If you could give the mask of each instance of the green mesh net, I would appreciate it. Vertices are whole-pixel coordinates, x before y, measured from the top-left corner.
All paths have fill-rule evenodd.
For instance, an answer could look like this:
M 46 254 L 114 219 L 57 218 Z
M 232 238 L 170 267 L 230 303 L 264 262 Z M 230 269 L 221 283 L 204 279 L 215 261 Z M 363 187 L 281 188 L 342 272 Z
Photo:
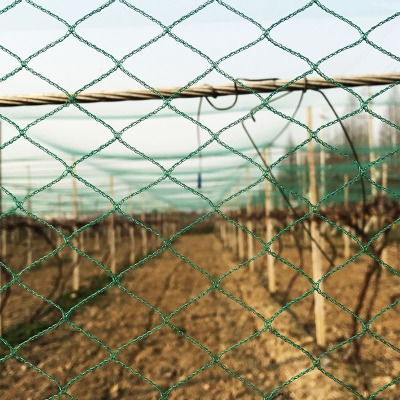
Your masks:
M 400 126 L 397 71 L 400 59 L 394 38 L 400 14 L 389 1 L 383 13 L 376 5 L 365 5 L 367 17 L 346 3 L 329 1 L 265 2 L 181 1 L 166 8 L 158 2 L 113 0 L 73 3 L 21 0 L 0 4 L 0 85 L 1 169 L 0 391 L 3 399 L 399 399 L 400 365 L 398 315 L 400 182 L 399 178 Z M 78 101 L 84 93 L 107 91 L 108 96 L 123 96 L 119 90 L 136 90 L 152 94 L 148 100 L 108 102 L 101 98 L 90 104 Z M 56 104 L 46 100 L 39 105 L 11 107 L 2 102 L 17 95 L 31 105 L 39 98 L 26 92 L 63 94 L 66 100 Z M 183 99 L 186 91 L 216 82 L 230 86 L 230 95 L 220 99 L 211 85 L 208 93 Z M 253 82 L 286 78 L 286 83 L 265 94 L 253 89 Z M 354 74 L 353 64 L 365 75 L 357 85 L 340 82 L 335 76 Z M 316 77 L 335 88 L 314 89 L 306 83 Z M 165 96 L 162 87 L 177 88 Z M 292 89 L 300 81 L 304 87 Z

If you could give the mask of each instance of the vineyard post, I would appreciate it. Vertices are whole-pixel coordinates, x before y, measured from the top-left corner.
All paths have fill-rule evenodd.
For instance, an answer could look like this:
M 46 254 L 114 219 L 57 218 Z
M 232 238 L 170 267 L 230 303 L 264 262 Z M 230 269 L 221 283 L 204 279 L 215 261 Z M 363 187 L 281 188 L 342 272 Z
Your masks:
M 32 236 L 32 228 L 28 226 L 27 227 L 27 255 L 26 264 L 29 265 L 32 263 L 33 259 L 33 255 Z M 28 164 L 27 169 L 28 186 L 27 195 L 29 196 L 31 189 L 32 184 L 31 183 L 31 177 L 30 168 Z M 27 203 L 27 210 L 30 214 L 32 211 L 32 206 L 31 197 L 29 197 Z
M 229 242 L 230 240 L 230 250 L 234 253 L 236 252 L 237 246 L 236 227 L 236 226 L 230 223 L 229 235 L 230 237 Z M 234 211 L 233 208 L 231 212 L 228 216 L 232 219 L 234 219 Z
M 142 255 L 143 257 L 147 256 L 148 250 L 147 234 L 147 230 L 146 228 L 142 228 L 141 230 L 142 250 Z M 144 206 L 144 200 L 142 200 L 141 220 L 142 224 L 146 225 L 145 224 L 146 220 L 146 214 Z
M 295 164 L 297 167 L 298 172 L 297 173 L 297 184 L 299 188 L 299 192 L 302 193 L 302 189 L 303 187 L 305 191 L 306 189 L 307 185 L 307 181 L 306 174 L 307 174 L 304 153 L 303 149 L 298 149 L 295 153 Z M 304 243 L 306 243 L 309 239 L 307 232 L 304 229 L 303 236 L 302 234 Z M 293 235 L 296 235 L 295 231 L 293 231 Z M 296 240 L 294 237 L 294 241 L 296 242 Z
M 385 162 L 382 166 L 382 184 L 381 182 L 382 187 L 387 188 L 388 186 L 388 164 L 386 163 Z
M 237 241 L 238 247 L 237 252 L 239 261 L 242 262 L 244 259 L 244 233 L 241 227 L 237 227 Z M 241 226 L 243 225 L 243 220 L 242 218 L 238 218 L 238 224 Z M 243 214 L 242 213 L 242 211 L 240 208 L 239 210 L 239 215 Z
M 116 235 L 115 218 L 115 214 L 113 211 L 111 215 L 110 214 L 109 225 L 108 237 L 110 256 L 110 269 L 113 274 L 117 273 L 116 272 Z M 114 196 L 114 179 L 112 175 L 110 177 L 110 196 L 113 200 Z
M 128 231 L 130 242 L 130 244 L 129 261 L 131 265 L 135 263 L 136 259 L 135 250 L 135 234 L 134 225 L 132 221 L 128 221 L 129 226 L 128 227 Z M 129 209 L 128 207 L 128 212 L 133 218 L 134 210 L 134 204 L 132 198 L 130 200 L 130 205 L 131 209 L 129 213 Z M 133 193 L 133 189 L 130 185 L 129 189 L 129 193 Z
M 236 218 L 238 225 L 236 231 L 236 236 L 237 236 L 236 240 L 237 246 L 236 252 L 237 258 L 240 262 L 244 261 L 244 242 L 245 238 L 244 237 L 244 233 L 241 227 L 243 226 L 243 203 L 242 194 L 240 194 L 237 198 L 238 205 L 237 212 L 237 220 Z M 241 183 L 237 182 L 237 186 L 235 190 L 236 194 L 240 189 L 240 184 Z
M 350 238 L 347 234 L 343 233 L 344 247 L 344 252 L 343 250 L 344 257 L 346 260 L 350 258 Z M 344 207 L 346 211 L 348 211 L 349 203 L 349 188 L 347 185 L 344 189 Z M 345 174 L 344 177 L 344 184 L 347 184 L 349 179 L 347 174 Z M 345 226 L 345 228 L 348 232 L 350 230 L 350 226 Z
M 373 149 L 373 121 L 374 117 L 370 114 L 369 113 L 367 117 L 368 119 L 367 125 L 368 137 L 368 143 L 369 163 L 373 162 L 375 158 L 375 155 Z M 371 196 L 374 197 L 377 193 L 377 189 L 375 185 L 371 185 Z M 371 173 L 371 178 L 375 183 L 376 181 L 376 172 L 375 168 L 372 168 Z M 370 91 L 369 92 L 369 96 L 371 96 Z
M 385 188 L 389 187 L 388 186 L 388 164 L 386 163 L 385 162 L 382 166 L 382 177 L 381 186 Z M 386 245 L 383 249 L 381 254 L 381 258 L 385 263 L 389 264 L 389 254 L 388 245 Z
M 250 188 L 246 193 L 246 217 L 247 221 L 246 226 L 247 230 L 251 232 L 253 231 L 252 208 L 251 201 L 251 197 Z M 248 233 L 247 234 L 247 258 L 249 259 L 253 257 L 254 255 L 254 240 L 252 235 Z M 247 170 L 247 184 L 250 185 L 251 181 L 250 173 L 250 169 L 248 167 Z M 253 261 L 249 263 L 250 272 L 254 272 L 254 261 Z
M 326 193 L 326 173 L 325 169 L 326 163 L 326 152 L 325 152 L 323 147 L 321 147 L 320 150 L 320 198 L 324 197 Z
M 310 222 L 311 242 L 311 250 L 313 277 L 314 282 L 317 282 L 322 276 L 322 260 L 320 251 L 318 247 L 321 241 L 319 230 L 316 219 L 313 215 Z M 317 344 L 321 346 L 325 346 L 326 342 L 325 332 L 326 328 L 325 323 L 325 319 L 324 298 L 315 289 L 314 294 L 314 307 L 315 317 L 316 339 Z M 313 137 L 308 144 L 309 183 L 310 199 L 311 204 L 314 205 L 318 203 L 316 181 L 314 142 Z M 310 130 L 312 129 L 312 111 L 311 107 L 308 107 L 307 112 L 307 124 Z M 322 291 L 323 286 L 321 281 L 318 288 Z
M 28 267 L 32 262 L 33 260 L 33 255 L 32 236 L 32 229 L 29 225 L 26 227 L 27 237 L 27 244 L 26 263 Z
M 2 151 L 1 146 L 0 148 L 0 216 L 1 216 L 3 212 L 2 205 L 2 188 L 1 190 L 2 184 Z M 3 292 L 4 291 L 0 292 L 0 336 L 2 336 L 3 332 L 3 328 L 2 307 L 2 302 Z M 2 122 L 0 119 L 0 146 L 2 145 Z M 2 260 L 5 255 L 4 249 L 2 244 L 1 249 L 1 256 Z M 0 271 L 0 288 L 3 284 L 2 279 L 2 268 Z M 2 230 L 4 230 L 4 228 L 2 225 Z
M 219 225 L 219 233 L 220 239 L 224 247 L 228 246 L 227 245 L 227 237 L 226 226 L 226 222 L 224 219 Z
M 271 215 L 272 207 L 271 188 L 271 184 L 266 178 L 265 183 L 265 213 L 266 235 L 266 242 L 270 241 L 273 236 L 273 225 Z M 268 288 L 271 293 L 276 293 L 276 288 L 275 269 L 274 262 L 275 260 L 273 256 L 267 253 L 266 255 L 267 259 Z M 267 165 L 269 165 L 270 161 L 270 149 L 266 148 L 264 154 L 264 158 Z M 271 243 L 270 250 L 272 251 L 273 246 Z
M 73 227 L 75 233 L 78 228 L 77 224 L 78 216 L 78 200 L 77 185 L 76 178 L 72 175 L 72 217 L 74 222 Z M 73 291 L 79 291 L 80 281 L 79 258 L 79 255 L 76 250 L 73 250 L 73 264 L 72 283 L 72 287 Z M 76 238 L 74 241 L 77 247 L 79 244 Z M 71 162 L 74 163 L 74 158 Z

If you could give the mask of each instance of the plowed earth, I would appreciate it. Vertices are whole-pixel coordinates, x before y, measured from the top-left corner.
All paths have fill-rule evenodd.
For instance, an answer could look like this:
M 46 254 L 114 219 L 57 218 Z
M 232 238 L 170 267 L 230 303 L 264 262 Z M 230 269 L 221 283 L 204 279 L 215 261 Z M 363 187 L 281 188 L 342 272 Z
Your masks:
M 84 302 L 76 304 L 72 295 L 70 307 L 63 306 L 66 312 L 63 323 L 61 311 L 51 306 L 39 316 L 44 325 L 13 344 L 15 351 L 4 345 L 0 350 L 0 391 L 2 400 L 40 400 L 50 398 L 89 400 L 128 399 L 154 400 L 159 399 L 216 399 L 220 400 L 273 398 L 280 399 L 353 399 L 375 395 L 377 399 L 400 399 L 400 386 L 392 381 L 400 376 L 400 342 L 399 307 L 394 307 L 378 316 L 370 326 L 371 335 L 367 333 L 356 339 L 361 342 L 361 364 L 351 359 L 352 343 L 342 344 L 351 335 L 352 315 L 329 300 L 325 304 L 327 343 L 325 350 L 317 347 L 314 338 L 314 320 L 312 287 L 309 281 L 280 260 L 275 263 L 278 292 L 272 297 L 266 287 L 265 255 L 254 263 L 237 268 L 239 263 L 215 235 L 211 234 L 186 234 L 172 244 L 176 254 L 167 250 L 120 276 L 120 286 L 115 285 Z M 20 275 L 26 289 L 14 284 L 3 316 L 5 331 L 26 322 L 45 301 L 26 290 L 30 288 L 47 297 L 60 277 L 60 271 L 49 258 Z M 363 256 L 329 276 L 324 283 L 325 292 L 350 310 L 354 311 L 369 259 Z M 366 297 L 373 317 L 399 297 L 399 278 L 383 268 L 377 293 L 371 291 Z M 79 256 L 81 287 L 88 288 L 82 298 L 110 283 L 105 272 L 92 261 Z M 311 276 L 310 250 L 304 250 L 301 257 L 293 246 L 288 244 L 275 251 Z M 69 290 L 72 271 L 70 248 L 58 254 L 64 260 L 62 276 L 68 279 L 63 292 Z M 24 251 L 9 256 L 7 263 L 14 268 L 23 265 Z M 118 252 L 119 266 L 121 272 L 129 250 L 121 245 Z M 391 248 L 388 257 L 394 267 L 399 255 Z M 212 288 L 212 280 L 224 275 L 218 290 Z M 101 249 L 88 251 L 94 260 L 100 259 Z M 102 278 L 93 290 L 93 276 Z M 336 259 L 335 264 L 339 266 L 344 260 Z M 362 323 L 358 322 L 358 332 L 362 331 Z M 313 363 L 326 350 L 325 356 Z M 299 299 L 284 309 L 293 299 Z M 280 391 L 273 390 L 283 384 Z

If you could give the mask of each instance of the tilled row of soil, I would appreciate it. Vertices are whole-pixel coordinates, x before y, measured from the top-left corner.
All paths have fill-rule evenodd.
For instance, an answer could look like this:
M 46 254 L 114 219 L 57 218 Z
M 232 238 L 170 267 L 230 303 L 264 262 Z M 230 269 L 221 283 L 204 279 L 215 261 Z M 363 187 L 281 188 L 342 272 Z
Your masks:
M 361 377 L 357 365 L 346 360 L 346 351 L 351 343 L 330 351 L 317 363 L 312 361 L 326 350 L 318 349 L 313 339 L 313 297 L 309 294 L 285 310 L 281 307 L 310 290 L 310 284 L 284 263 L 276 262 L 278 293 L 272 297 L 266 289 L 264 260 L 258 260 L 255 265 L 236 268 L 238 263 L 213 234 L 189 234 L 173 243 L 173 251 L 167 250 L 121 275 L 120 283 L 81 304 L 73 305 L 66 322 L 60 323 L 61 314 L 57 311 L 49 312 L 47 318 L 54 324 L 46 331 L 38 331 L 9 358 L 10 350 L 2 350 L 3 361 L 0 365 L 0 393 L 3 400 L 40 400 L 48 398 L 103 399 L 227 399 L 334 399 L 355 399 L 352 388 L 367 398 L 400 374 L 400 357 L 396 350 L 369 336 L 363 341 L 366 373 Z M 356 291 L 364 265 L 361 260 L 357 265 L 350 265 L 346 274 L 341 270 L 325 283 L 326 291 L 351 308 L 352 290 Z M 352 317 L 332 303 L 327 303 L 329 350 L 346 339 Z M 22 320 L 34 302 L 42 301 L 22 288 L 15 288 L 5 317 L 9 324 Z M 31 271 L 29 286 L 44 294 L 51 288 L 50 281 L 56 279 L 56 269 L 49 265 Z M 376 331 L 395 346 L 399 331 L 393 319 L 396 310 L 390 310 L 388 315 L 380 320 Z M 384 307 L 393 288 L 391 276 L 384 276 L 382 289 L 386 293 L 376 304 L 377 309 Z M 392 385 L 375 397 L 382 399 L 394 399 L 400 396 L 399 387 Z M 92 265 L 85 270 L 82 263 L 82 280 L 87 282 L 97 268 Z M 295 249 L 285 249 L 285 258 L 296 260 Z M 349 283 L 349 273 L 355 278 Z M 305 250 L 304 259 L 310 259 Z

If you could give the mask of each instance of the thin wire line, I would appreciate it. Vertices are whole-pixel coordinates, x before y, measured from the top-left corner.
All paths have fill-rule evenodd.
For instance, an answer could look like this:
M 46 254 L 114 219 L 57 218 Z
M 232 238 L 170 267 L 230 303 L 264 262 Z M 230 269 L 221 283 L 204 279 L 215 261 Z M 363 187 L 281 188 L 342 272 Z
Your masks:
M 300 219 L 301 217 L 297 212 L 290 200 L 280 185 L 278 185 L 278 182 L 271 170 L 269 170 L 269 177 L 273 180 L 275 185 L 278 189 L 281 195 L 291 211 L 293 215 L 296 219 Z M 325 251 L 320 245 L 314 238 L 311 233 L 311 231 L 305 223 L 304 229 L 310 239 L 316 246 L 321 253 L 326 259 L 329 263 L 332 268 L 334 265 L 334 261 Z M 270 168 L 265 159 L 251 135 L 243 123 L 242 124 L 245 132 L 256 151 L 262 162 L 264 166 L 267 170 Z M 306 89 L 304 89 L 297 105 L 293 113 L 292 114 L 291 118 L 294 119 L 303 101 L 304 93 Z M 289 124 L 286 124 L 283 130 L 281 130 L 280 135 L 285 131 L 292 121 L 289 121 Z
M 30 94 L 14 96 L 0 96 L 0 107 L 11 107 L 27 105 L 40 105 L 78 103 L 110 102 L 154 99 L 163 100 L 173 98 L 214 97 L 259 93 L 268 93 L 276 91 L 278 89 L 282 91 L 303 91 L 306 84 L 308 89 L 312 90 L 344 87 L 351 88 L 349 87 L 398 84 L 400 80 L 400 73 L 395 74 L 365 75 L 342 77 L 333 77 L 328 80 L 323 78 L 303 78 L 296 81 L 290 80 L 266 79 L 268 80 L 253 80 L 249 79 L 243 82 L 243 86 L 236 83 L 212 86 L 210 85 L 201 85 L 189 87 L 185 89 L 181 87 L 174 87 L 128 90 L 124 91 L 64 93 L 34 94 Z
M 359 158 L 357 152 L 348 132 L 342 121 L 339 116 L 334 107 L 328 98 L 325 93 L 318 89 L 314 90 L 322 95 L 325 100 L 331 109 L 333 113 L 337 119 L 343 131 L 352 151 L 352 153 L 358 165 L 359 170 L 361 166 Z M 366 193 L 364 179 L 361 175 L 360 181 L 362 190 L 363 208 L 364 212 L 362 214 L 362 223 L 363 231 L 365 226 L 366 204 Z

